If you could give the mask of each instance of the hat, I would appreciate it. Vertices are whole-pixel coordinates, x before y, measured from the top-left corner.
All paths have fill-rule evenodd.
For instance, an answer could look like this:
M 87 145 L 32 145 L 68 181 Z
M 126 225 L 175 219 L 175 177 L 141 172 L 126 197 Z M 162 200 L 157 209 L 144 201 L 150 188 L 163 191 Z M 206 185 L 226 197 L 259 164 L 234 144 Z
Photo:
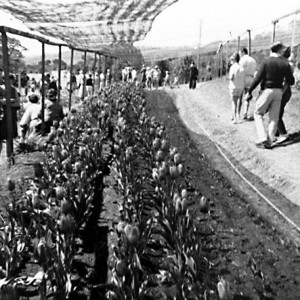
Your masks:
M 273 44 L 272 45 L 270 49 L 271 51 L 276 53 L 285 47 L 281 42 L 276 42 Z

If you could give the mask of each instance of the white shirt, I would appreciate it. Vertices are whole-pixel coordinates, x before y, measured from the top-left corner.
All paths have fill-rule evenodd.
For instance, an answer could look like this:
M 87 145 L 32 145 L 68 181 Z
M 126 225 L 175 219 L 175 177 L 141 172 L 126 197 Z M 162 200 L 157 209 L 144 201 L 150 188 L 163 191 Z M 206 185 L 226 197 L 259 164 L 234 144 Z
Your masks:
M 233 91 L 234 90 L 242 90 L 244 89 L 245 81 L 245 73 L 243 68 L 240 64 L 236 63 L 235 63 L 230 67 L 229 74 L 229 89 Z
M 245 72 L 245 76 L 249 76 L 254 77 L 254 75 L 256 71 L 256 61 L 251 57 L 247 54 L 244 54 L 241 58 L 239 62 L 239 63 L 243 68 Z

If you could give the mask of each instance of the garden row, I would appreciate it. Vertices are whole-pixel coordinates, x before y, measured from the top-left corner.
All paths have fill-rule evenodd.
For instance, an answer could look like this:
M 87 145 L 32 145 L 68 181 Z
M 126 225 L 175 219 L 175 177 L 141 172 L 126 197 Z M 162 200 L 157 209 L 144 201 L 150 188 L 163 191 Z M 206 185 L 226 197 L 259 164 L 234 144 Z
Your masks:
M 189 183 L 190 179 L 179 151 L 170 144 L 163 125 L 146 115 L 145 102 L 142 89 L 128 84 L 116 84 L 97 97 L 87 100 L 79 111 L 72 110 L 65 120 L 54 126 L 44 147 L 47 158 L 42 164 L 35 164 L 35 178 L 31 180 L 30 186 L 17 184 L 12 180 L 8 179 L 8 187 L 11 192 L 11 200 L 0 236 L 1 246 L 1 291 L 3 299 L 18 299 L 29 291 L 43 299 L 65 299 L 74 297 L 81 288 L 89 291 L 89 298 L 118 299 L 229 299 L 227 283 L 222 277 L 216 285 L 217 276 L 207 255 L 214 233 L 209 223 L 209 199 L 193 190 Z M 85 250 L 85 242 L 97 225 L 103 202 L 104 177 L 110 174 L 115 180 L 114 186 L 121 200 L 119 211 L 120 221 L 112 230 L 116 233 L 117 239 L 112 256 L 108 262 L 110 276 L 106 282 L 89 282 L 82 277 L 77 267 L 80 256 Z M 35 275 L 29 276 L 26 271 L 30 264 L 34 265 Z M 195 218 L 196 208 L 202 212 L 201 220 Z

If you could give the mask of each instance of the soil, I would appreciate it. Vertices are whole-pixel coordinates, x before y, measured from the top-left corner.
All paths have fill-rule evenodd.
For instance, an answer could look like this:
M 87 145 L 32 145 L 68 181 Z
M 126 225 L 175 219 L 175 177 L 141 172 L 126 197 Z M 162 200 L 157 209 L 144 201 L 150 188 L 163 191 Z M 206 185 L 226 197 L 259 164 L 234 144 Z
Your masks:
M 202 194 L 210 198 L 214 206 L 212 223 L 220 242 L 220 247 L 214 262 L 216 268 L 221 272 L 228 272 L 235 299 L 300 299 L 300 274 L 299 270 L 300 258 L 297 248 L 294 243 L 294 239 L 286 239 L 287 235 L 283 234 L 282 223 L 279 217 L 272 211 L 263 207 L 264 205 L 252 191 L 247 194 L 247 190 L 233 172 L 229 172 L 228 164 L 217 150 L 215 145 L 206 135 L 193 132 L 188 129 L 182 121 L 174 104 L 175 95 L 184 97 L 189 104 L 190 109 L 195 111 L 195 105 L 192 105 L 192 101 L 199 101 L 201 91 L 189 91 L 181 86 L 182 90 L 154 91 L 147 94 L 150 104 L 149 113 L 157 117 L 159 121 L 163 122 L 173 145 L 177 147 L 183 155 L 192 177 L 197 190 Z M 273 195 L 277 192 L 263 185 L 263 181 L 248 172 L 252 179 L 260 183 L 260 188 L 269 195 Z M 200 120 L 203 112 L 197 115 Z M 291 203 L 285 199 L 287 205 Z M 183 121 L 189 121 L 186 117 Z M 253 200 L 257 202 L 254 206 Z M 175 101 L 177 105 L 178 97 Z M 284 201 L 284 197 L 280 199 Z
M 224 82 L 205 83 L 192 91 L 182 86 L 178 89 L 146 92 L 148 114 L 155 117 L 164 124 L 172 145 L 177 147 L 184 159 L 184 163 L 190 173 L 191 183 L 197 191 L 210 199 L 212 209 L 209 221 L 215 232 L 217 247 L 210 252 L 213 266 L 219 274 L 226 274 L 232 290 L 233 299 L 300 299 L 300 255 L 298 251 L 298 233 L 279 215 L 233 170 L 218 149 L 227 155 L 243 175 L 257 186 L 261 192 L 285 210 L 294 221 L 299 214 L 299 209 L 288 197 L 294 193 L 292 186 L 285 195 L 270 185 L 268 171 L 262 172 L 265 166 L 270 166 L 267 162 L 262 165 L 266 155 L 262 150 L 258 150 L 252 145 L 255 138 L 252 122 L 242 123 L 235 126 L 230 123 L 230 103 L 220 109 L 222 103 L 213 102 L 212 98 L 221 97 L 224 90 Z M 8 199 L 8 192 L 5 185 L 8 176 L 16 179 L 24 177 L 30 178 L 33 173 L 32 163 L 43 159 L 43 152 L 16 155 L 16 164 L 10 168 L 6 167 L 3 153 L 0 162 L 0 183 L 1 215 L 4 215 L 4 206 Z M 88 261 L 92 265 L 103 267 L 103 261 L 109 254 L 108 246 L 112 244 L 109 229 L 117 220 L 117 197 L 112 189 L 106 189 L 105 193 L 101 225 L 107 236 L 101 245 L 104 256 L 95 261 L 95 254 L 91 253 L 82 259 Z M 288 147 L 271 150 L 276 153 L 280 150 L 284 155 L 287 148 L 299 147 L 299 144 L 295 143 Z M 238 144 L 242 135 L 249 137 L 249 143 Z M 250 149 L 247 155 L 242 151 L 241 157 L 235 153 L 239 153 L 245 145 Z M 216 95 L 216 85 L 221 91 L 221 96 Z M 226 147 L 227 143 L 234 146 L 234 151 Z M 257 160 L 255 165 L 250 164 L 253 157 Z M 256 174 L 252 170 L 260 167 Z M 213 133 L 213 139 L 207 135 Z M 106 184 L 111 180 L 107 177 Z M 201 122 L 201 129 L 197 123 Z M 297 167 L 291 163 L 290 167 Z

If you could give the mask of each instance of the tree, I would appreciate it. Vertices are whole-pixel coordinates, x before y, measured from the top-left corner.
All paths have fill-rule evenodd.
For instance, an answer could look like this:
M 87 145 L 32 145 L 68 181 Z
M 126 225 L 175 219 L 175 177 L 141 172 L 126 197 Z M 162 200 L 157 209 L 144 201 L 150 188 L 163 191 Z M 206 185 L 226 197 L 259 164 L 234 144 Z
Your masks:
M 52 60 L 52 69 L 54 70 L 58 70 L 59 63 L 59 59 L 56 58 Z M 61 60 L 61 68 L 62 70 L 66 70 L 67 68 L 67 63 L 65 61 Z
M 22 54 L 22 51 L 26 50 L 26 48 L 22 46 L 19 40 L 14 38 L 8 37 L 8 51 L 10 67 L 10 71 L 13 73 L 17 73 L 22 69 L 23 69 L 25 65 L 24 58 Z M 2 43 L 2 39 L 0 36 L 0 68 L 3 68 L 3 58 Z

